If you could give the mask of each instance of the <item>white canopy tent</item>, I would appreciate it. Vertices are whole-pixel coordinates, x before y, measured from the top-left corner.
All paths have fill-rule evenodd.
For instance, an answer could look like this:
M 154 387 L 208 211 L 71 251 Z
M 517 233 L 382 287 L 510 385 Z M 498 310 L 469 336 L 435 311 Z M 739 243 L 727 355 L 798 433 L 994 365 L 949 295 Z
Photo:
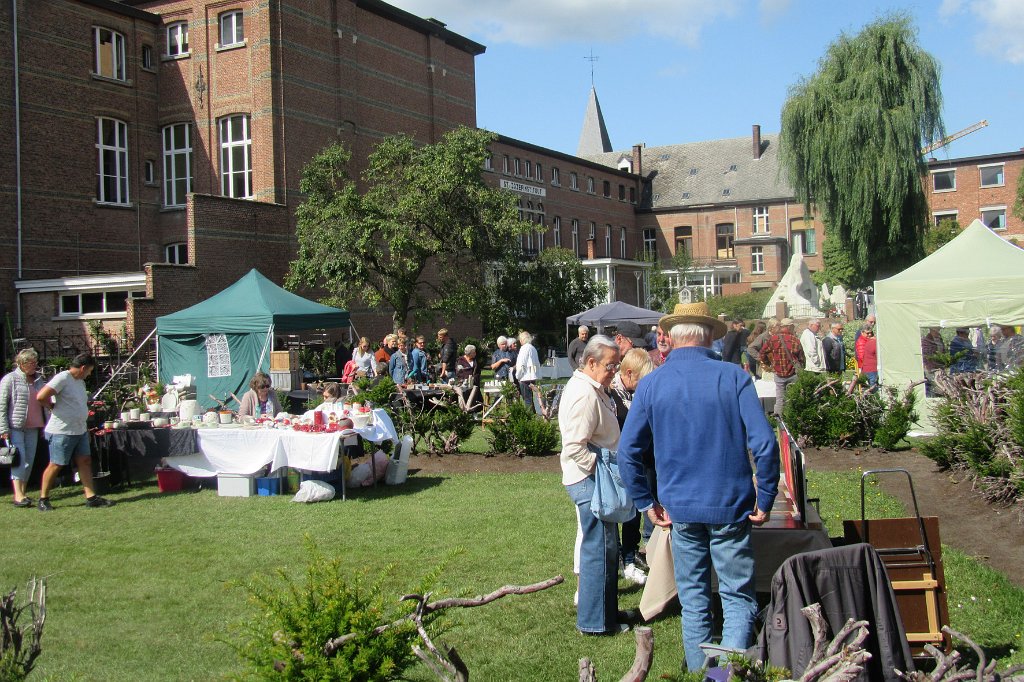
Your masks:
M 1024 251 L 1000 237 L 977 219 L 957 237 L 926 258 L 896 275 L 875 283 L 875 298 L 880 375 L 882 384 L 901 388 L 924 378 L 920 330 L 927 327 L 977 327 L 995 324 L 1019 325 L 1024 322 Z M 921 426 L 931 430 L 931 405 L 921 410 Z M 923 385 L 916 389 L 923 407 L 934 400 L 925 398 Z

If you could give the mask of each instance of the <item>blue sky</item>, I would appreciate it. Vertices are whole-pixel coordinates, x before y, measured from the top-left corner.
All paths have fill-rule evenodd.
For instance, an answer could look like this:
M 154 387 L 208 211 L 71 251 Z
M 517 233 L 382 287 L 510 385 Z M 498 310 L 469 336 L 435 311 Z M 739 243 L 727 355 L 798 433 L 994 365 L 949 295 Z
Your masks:
M 917 28 L 919 44 L 939 61 L 942 69 L 943 116 L 948 134 L 987 118 L 989 126 L 931 154 L 941 159 L 1013 151 L 1024 146 L 1024 0 L 938 0 L 921 2 L 828 0 L 389 0 L 392 4 L 423 17 L 436 17 L 454 31 L 488 46 L 476 60 L 478 125 L 508 136 L 567 153 L 575 153 L 591 82 L 590 54 L 595 55 L 594 80 L 614 149 L 623 150 L 640 141 L 652 146 L 749 135 L 755 122 L 767 133 L 779 131 L 781 110 L 791 85 L 814 73 L 829 44 L 842 32 L 855 34 L 866 24 L 895 10 L 910 14 Z

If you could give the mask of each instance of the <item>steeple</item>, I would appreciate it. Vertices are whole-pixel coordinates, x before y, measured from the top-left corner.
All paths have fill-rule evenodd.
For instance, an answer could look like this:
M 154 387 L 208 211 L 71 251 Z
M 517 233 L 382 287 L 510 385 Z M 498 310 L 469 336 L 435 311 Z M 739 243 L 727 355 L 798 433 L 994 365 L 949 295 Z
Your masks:
M 589 97 L 577 151 L 577 156 L 584 157 L 613 151 L 596 92 L 596 88 L 592 86 Z

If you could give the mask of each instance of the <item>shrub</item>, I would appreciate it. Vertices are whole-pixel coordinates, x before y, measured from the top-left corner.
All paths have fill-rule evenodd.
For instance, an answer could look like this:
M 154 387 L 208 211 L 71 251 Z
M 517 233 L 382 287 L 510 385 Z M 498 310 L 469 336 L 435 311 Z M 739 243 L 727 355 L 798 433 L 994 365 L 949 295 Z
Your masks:
M 248 669 L 239 679 L 261 679 L 377 682 L 404 678 L 404 672 L 417 660 L 411 648 L 419 636 L 412 621 L 398 623 L 413 611 L 413 602 L 395 602 L 393 595 L 384 593 L 384 583 L 393 571 L 393 566 L 367 585 L 366 576 L 352 576 L 338 558 L 329 559 L 307 538 L 309 561 L 302 579 L 291 578 L 280 568 L 273 577 L 257 575 L 246 581 L 231 583 L 247 592 L 256 612 L 239 626 L 235 640 L 224 640 L 247 663 Z M 324 644 L 351 632 L 355 636 L 330 655 L 325 653 Z M 436 572 L 420 586 L 421 593 L 428 591 Z M 437 621 L 434 613 L 424 616 L 424 626 Z M 399 622 L 378 633 L 373 631 L 380 626 Z
M 905 439 L 911 428 L 912 424 L 916 422 L 919 416 L 916 409 L 917 396 L 911 388 L 901 394 L 890 386 L 885 389 L 885 404 L 879 420 L 874 430 L 873 441 L 879 447 L 885 450 L 894 450 Z
M 504 411 L 491 426 L 490 440 L 493 453 L 507 452 L 520 457 L 550 455 L 559 445 L 559 430 L 556 422 L 549 422 L 534 414 L 520 398 L 514 385 L 509 384 L 502 390 Z
M 754 320 L 763 318 L 764 309 L 771 297 L 773 290 L 769 289 L 728 296 L 711 296 L 706 298 L 711 316 L 715 317 L 723 313 L 730 317 L 740 317 L 746 320 Z
M 353 382 L 358 391 L 358 400 L 362 402 L 372 402 L 374 406 L 379 407 L 390 408 L 392 395 L 397 391 L 397 386 L 391 377 L 387 376 L 377 377 L 378 378 L 362 377 Z

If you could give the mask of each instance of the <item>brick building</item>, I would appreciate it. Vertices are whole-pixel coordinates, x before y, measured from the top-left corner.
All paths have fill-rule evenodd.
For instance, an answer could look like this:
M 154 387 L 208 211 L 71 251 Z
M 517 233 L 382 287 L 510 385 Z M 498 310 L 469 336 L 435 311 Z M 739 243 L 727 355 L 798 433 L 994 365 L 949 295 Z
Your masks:
M 937 224 L 944 220 L 956 220 L 964 228 L 977 218 L 1005 238 L 1019 240 L 1024 237 L 1024 221 L 1012 214 L 1019 180 L 1024 166 L 1024 149 L 1012 152 L 941 160 L 932 158 L 928 162 L 929 173 L 924 182 L 924 189 L 928 197 L 932 220 Z

